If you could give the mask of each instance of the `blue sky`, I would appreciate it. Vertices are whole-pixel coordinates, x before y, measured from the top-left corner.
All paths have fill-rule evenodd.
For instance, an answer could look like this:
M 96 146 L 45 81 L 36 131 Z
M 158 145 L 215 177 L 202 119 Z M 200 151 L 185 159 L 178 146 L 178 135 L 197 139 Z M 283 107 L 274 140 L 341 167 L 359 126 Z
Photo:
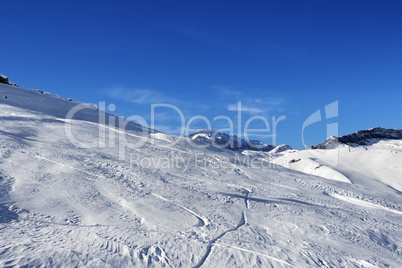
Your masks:
M 326 138 L 326 124 L 338 123 L 340 136 L 371 127 L 402 128 L 402 21 L 401 17 L 402 5 L 400 1 L 158 1 L 9 1 L 2 3 L 0 50 L 0 71 L 22 87 L 38 88 L 83 102 L 95 103 L 103 101 L 117 105 L 114 113 L 125 116 L 140 115 L 150 121 L 151 103 L 167 103 L 177 106 L 188 120 L 194 116 L 203 116 L 210 120 L 213 129 L 228 128 L 228 123 L 223 120 L 212 120 L 216 116 L 229 116 L 236 124 L 238 100 L 242 102 L 242 127 L 251 116 L 262 116 L 272 122 L 272 117 L 287 116 L 277 125 L 276 144 L 286 143 L 295 148 L 302 148 L 301 134 L 303 122 L 314 112 L 321 109 L 324 120 L 305 128 L 305 143 L 316 144 Z M 157 129 L 177 134 L 181 128 L 178 114 L 170 108 L 155 109 Z M 339 104 L 339 116 L 325 120 L 324 107 L 336 100 Z M 269 143 L 273 142 L 271 130 L 249 136 Z M 196 119 L 191 125 L 193 129 L 206 128 L 206 124 Z M 249 127 L 262 128 L 262 121 L 255 120 Z

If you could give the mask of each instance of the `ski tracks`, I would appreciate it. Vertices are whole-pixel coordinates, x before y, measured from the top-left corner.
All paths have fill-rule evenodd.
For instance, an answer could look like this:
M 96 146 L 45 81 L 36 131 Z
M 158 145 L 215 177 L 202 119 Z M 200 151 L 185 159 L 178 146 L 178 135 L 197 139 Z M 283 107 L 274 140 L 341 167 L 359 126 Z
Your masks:
M 203 266 L 210 255 L 212 251 L 213 246 L 218 244 L 216 243 L 227 234 L 231 232 L 235 232 L 236 231 L 243 226 L 247 224 L 246 210 L 248 210 L 250 206 L 249 205 L 249 198 L 248 200 L 249 195 L 252 191 L 243 187 L 242 188 L 244 189 L 243 193 L 245 193 L 244 202 L 245 206 L 245 210 L 243 210 L 240 220 L 236 227 L 230 229 L 223 232 L 214 238 L 208 243 L 207 248 L 205 253 L 201 259 L 194 267 L 194 268 L 198 268 Z
M 179 207 L 188 212 L 194 216 L 199 220 L 199 225 L 198 223 L 197 227 L 201 227 L 205 226 L 209 224 L 209 222 L 207 218 L 201 216 L 195 212 L 191 210 L 186 207 L 166 198 L 154 193 L 152 193 L 150 194 L 164 201 L 169 202 Z

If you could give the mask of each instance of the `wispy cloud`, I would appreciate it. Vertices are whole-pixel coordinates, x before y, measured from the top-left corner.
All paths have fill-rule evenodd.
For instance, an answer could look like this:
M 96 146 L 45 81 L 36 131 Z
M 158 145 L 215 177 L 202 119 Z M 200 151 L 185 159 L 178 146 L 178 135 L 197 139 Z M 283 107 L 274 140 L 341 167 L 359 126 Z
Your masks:
M 239 91 L 233 90 L 231 87 L 219 85 L 214 85 L 210 87 L 212 89 L 218 93 L 219 98 L 223 100 L 226 99 L 230 98 L 235 99 L 240 99 L 242 95 L 243 94 Z
M 108 95 L 113 98 L 118 99 L 129 102 L 140 104 L 163 103 L 176 103 L 177 100 L 167 96 L 165 96 L 161 93 L 157 91 L 149 89 L 132 89 L 117 87 L 115 87 L 107 91 Z
M 251 107 L 243 105 L 240 106 L 240 110 L 238 104 L 230 104 L 232 105 L 228 105 L 227 109 L 229 110 L 227 111 L 234 111 L 238 112 L 238 111 L 251 113 L 254 114 L 262 113 L 264 110 L 255 107 Z
M 253 115 L 260 114 L 267 114 L 275 110 L 279 112 L 282 108 L 281 107 L 284 101 L 283 98 L 273 97 L 257 98 L 253 98 L 244 97 L 236 100 L 241 102 L 240 107 L 237 102 L 227 105 L 227 110 L 232 112 L 236 112 L 240 111 L 242 112 L 246 112 Z
M 194 98 L 194 95 L 178 95 L 176 99 L 161 91 L 150 89 L 119 87 L 113 87 L 104 92 L 114 99 L 122 102 L 135 103 L 135 105 L 130 106 L 131 112 L 141 116 L 151 125 L 156 129 L 166 133 L 178 135 L 182 134 L 182 130 L 188 127 L 195 131 L 202 128 L 223 129 L 227 130 L 230 125 L 226 120 L 219 119 L 215 119 L 217 116 L 231 118 L 234 123 L 237 116 L 236 112 L 241 112 L 244 116 L 244 120 L 256 115 L 266 117 L 271 116 L 278 112 L 282 112 L 286 103 L 284 97 L 272 96 L 266 90 L 246 89 L 236 90 L 230 87 L 216 85 L 211 87 L 217 94 L 210 95 L 210 98 Z M 163 104 L 161 103 L 174 105 L 157 107 L 155 110 L 144 108 L 153 104 Z M 269 138 L 270 136 L 266 134 L 253 135 L 256 138 Z M 187 126 L 187 125 L 194 116 L 200 117 Z M 205 119 L 212 124 L 208 126 L 202 118 L 207 118 Z M 183 115 L 185 119 L 185 125 L 182 124 Z M 237 106 L 240 100 L 241 106 Z M 258 125 L 259 121 L 254 123 Z
M 210 87 L 218 93 L 219 98 L 222 103 L 225 103 L 224 107 L 226 107 L 227 111 L 235 112 L 240 111 L 238 107 L 237 102 L 241 101 L 241 111 L 254 115 L 257 114 L 265 115 L 273 111 L 282 111 L 285 100 L 283 97 L 274 96 L 270 96 L 265 93 L 264 90 L 258 90 L 262 92 L 256 97 L 249 97 L 251 95 L 243 92 L 253 92 L 258 91 L 254 89 L 249 90 L 249 89 L 236 90 L 229 86 L 218 85 L 214 85 Z

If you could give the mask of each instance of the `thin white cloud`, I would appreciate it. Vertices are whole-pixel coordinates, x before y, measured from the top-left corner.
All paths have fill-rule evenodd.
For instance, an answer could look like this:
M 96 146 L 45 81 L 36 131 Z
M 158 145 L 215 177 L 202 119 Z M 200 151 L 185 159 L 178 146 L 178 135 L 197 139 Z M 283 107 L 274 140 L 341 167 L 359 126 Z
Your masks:
M 238 102 L 241 101 L 241 106 L 240 111 L 246 116 L 252 116 L 257 115 L 267 117 L 274 112 L 281 112 L 284 107 L 284 98 L 278 97 L 269 97 L 262 91 L 256 96 L 250 98 L 250 94 L 242 93 L 242 91 L 236 91 L 231 88 L 216 85 L 212 88 L 221 93 L 215 95 L 215 98 L 211 98 L 203 101 L 198 100 L 194 102 L 181 96 L 181 98 L 173 98 L 166 94 L 160 91 L 149 89 L 140 89 L 142 88 L 133 89 L 122 87 L 113 87 L 104 92 L 114 99 L 137 104 L 136 113 L 146 118 L 147 122 L 154 122 L 156 129 L 163 132 L 176 135 L 180 134 L 183 127 L 180 122 L 181 117 L 176 110 L 172 109 L 160 107 L 155 110 L 154 117 L 151 118 L 150 109 L 144 109 L 139 105 L 162 104 L 171 104 L 182 112 L 187 122 L 192 117 L 197 115 L 206 117 L 211 121 L 213 129 L 230 127 L 221 120 L 213 120 L 214 116 L 222 115 L 235 116 L 234 112 L 239 112 Z M 228 110 L 232 114 L 227 114 Z
M 283 103 L 283 99 L 281 98 L 274 98 L 270 97 L 272 98 L 257 98 L 253 99 L 249 98 L 243 98 L 241 101 L 240 111 L 242 112 L 246 112 L 252 114 L 266 114 L 274 110 L 280 111 Z M 236 104 L 231 104 L 227 105 L 227 109 L 228 111 L 237 112 L 239 111 L 239 107 L 238 103 L 234 103 Z
M 285 98 L 276 96 L 268 96 L 263 92 L 266 90 L 258 90 L 262 92 L 253 98 L 243 92 L 249 92 L 248 88 L 240 91 L 236 90 L 229 86 L 219 85 L 214 85 L 210 88 L 218 93 L 218 99 L 224 103 L 223 107 L 232 112 L 238 112 L 239 109 L 237 105 L 237 102 L 241 101 L 241 111 L 255 115 L 256 114 L 267 114 L 273 111 L 283 111 L 284 99 Z M 252 91 L 256 91 L 254 88 Z M 236 103 L 233 102 L 236 101 Z
M 159 92 L 154 90 L 148 89 L 132 89 L 117 87 L 115 87 L 107 91 L 108 95 L 113 98 L 118 99 L 129 102 L 140 104 L 163 103 L 174 103 L 178 101 L 170 97 L 165 96 Z
M 225 100 L 223 99 L 232 98 L 237 99 L 241 98 L 242 94 L 241 92 L 234 90 L 231 87 L 219 85 L 214 85 L 210 87 L 216 92 L 218 93 L 220 99 Z
M 264 110 L 258 108 L 252 107 L 247 106 L 243 105 L 240 106 L 240 111 L 238 104 L 230 104 L 232 105 L 228 105 L 227 109 L 229 110 L 227 111 L 233 111 L 238 112 L 238 111 L 242 112 L 246 112 L 254 114 L 262 113 Z

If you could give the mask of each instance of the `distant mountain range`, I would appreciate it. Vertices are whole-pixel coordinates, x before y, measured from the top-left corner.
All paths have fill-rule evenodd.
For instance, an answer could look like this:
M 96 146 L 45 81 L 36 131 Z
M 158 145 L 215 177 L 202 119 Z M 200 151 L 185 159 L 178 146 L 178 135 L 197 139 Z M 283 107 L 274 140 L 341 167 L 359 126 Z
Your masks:
M 210 144 L 235 151 L 240 150 L 262 151 L 265 152 L 277 153 L 292 149 L 290 146 L 285 144 L 277 146 L 271 145 L 258 140 L 249 140 L 237 137 L 236 135 L 230 135 L 222 132 L 206 129 L 202 130 L 199 130 L 187 136 L 193 140 Z M 379 140 L 393 140 L 402 139 L 402 130 L 398 129 L 388 129 L 378 127 L 365 130 L 361 130 L 354 133 L 338 137 L 332 136 L 328 138 L 323 142 L 315 146 L 308 147 L 307 149 L 334 149 L 342 144 L 346 144 L 354 146 L 363 145 L 369 145 Z
M 370 129 L 358 131 L 354 133 L 338 137 L 332 136 L 328 138 L 322 143 L 315 146 L 311 146 L 307 149 L 330 149 L 337 148 L 340 144 L 361 145 L 367 145 L 372 144 L 374 140 L 394 139 L 394 140 L 398 139 L 402 139 L 402 130 L 398 129 L 388 129 L 378 127 Z
M 205 130 L 200 130 L 187 136 L 193 140 L 215 145 L 220 147 L 229 149 L 234 151 L 241 150 L 264 151 L 266 152 L 274 150 L 277 152 L 285 150 L 292 149 L 289 145 L 282 145 L 276 146 L 268 144 L 258 140 L 249 140 L 238 137 L 235 135 L 231 135 L 217 131 L 207 129 L 203 129 Z

